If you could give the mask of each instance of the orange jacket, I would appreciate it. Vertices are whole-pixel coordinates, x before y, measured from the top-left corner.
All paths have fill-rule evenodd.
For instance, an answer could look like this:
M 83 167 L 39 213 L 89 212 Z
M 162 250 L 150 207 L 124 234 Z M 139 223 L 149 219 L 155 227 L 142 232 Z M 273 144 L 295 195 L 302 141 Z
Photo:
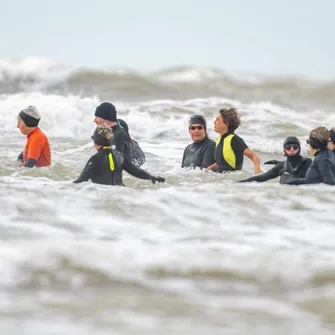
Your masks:
M 36 129 L 32 131 L 28 136 L 27 134 L 27 140 L 23 155 L 23 163 L 25 164 L 28 159 L 35 159 L 37 162 L 35 167 L 43 167 L 51 165 L 51 154 L 50 147 L 48 139 L 44 133 L 37 127 Z

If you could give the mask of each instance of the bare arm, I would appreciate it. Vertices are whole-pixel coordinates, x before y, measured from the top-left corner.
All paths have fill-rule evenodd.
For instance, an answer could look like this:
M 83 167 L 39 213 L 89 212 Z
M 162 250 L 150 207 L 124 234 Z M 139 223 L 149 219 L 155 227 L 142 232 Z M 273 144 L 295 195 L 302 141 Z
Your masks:
M 259 174 L 263 172 L 262 171 L 260 168 L 260 162 L 259 158 L 250 148 L 246 148 L 243 152 L 244 155 L 246 156 L 253 162 L 255 174 Z
M 208 171 L 215 169 L 218 167 L 217 163 L 215 163 L 211 165 L 206 168 L 205 170 Z

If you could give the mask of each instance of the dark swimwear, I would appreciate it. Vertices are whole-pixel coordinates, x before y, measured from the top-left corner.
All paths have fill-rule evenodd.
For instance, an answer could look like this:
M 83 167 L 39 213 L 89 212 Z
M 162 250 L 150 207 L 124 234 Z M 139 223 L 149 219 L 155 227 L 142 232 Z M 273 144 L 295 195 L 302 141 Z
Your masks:
M 128 160 L 132 160 L 132 143 L 130 138 L 126 131 L 117 124 L 117 125 L 113 126 L 112 129 L 113 133 L 113 137 L 111 146 L 115 146 L 115 148 L 112 148 L 123 154 Z
M 312 163 L 306 173 L 305 178 L 291 181 L 289 184 L 294 185 L 305 184 L 309 184 L 324 183 L 330 185 L 335 185 L 335 155 L 328 149 L 317 151 L 314 156 L 315 157 Z
M 264 182 L 268 180 L 273 179 L 280 176 L 279 184 L 287 184 L 292 181 L 298 179 L 304 178 L 308 169 L 313 161 L 308 158 L 304 158 L 299 155 L 297 156 L 287 156 L 287 161 L 277 162 L 276 166 L 275 166 L 268 171 L 262 174 L 256 175 L 244 180 L 238 182 L 250 182 L 254 181 L 259 182 Z
M 142 179 L 151 180 L 153 183 L 158 182 L 163 182 L 166 180 L 161 177 L 156 177 L 137 167 L 133 164 L 125 157 L 117 151 L 109 148 L 110 147 L 101 147 L 96 154 L 91 157 L 88 161 L 80 176 L 73 183 L 81 183 L 90 180 L 94 183 L 109 185 L 117 185 L 124 186 L 122 179 L 122 171 L 124 170 L 133 176 Z
M 215 151 L 215 160 L 218 166 L 218 172 L 228 171 L 232 171 L 241 170 L 243 166 L 244 154 L 244 150 L 248 148 L 244 140 L 237 135 L 232 133 L 227 133 L 219 137 L 217 141 L 217 145 Z M 223 155 L 225 151 L 226 155 Z
M 190 167 L 195 168 L 195 167 L 206 168 L 211 165 L 215 163 L 214 153 L 215 149 L 215 142 L 206 136 L 202 141 L 197 143 L 193 143 L 187 146 L 184 151 L 182 162 L 182 168 L 186 167 Z

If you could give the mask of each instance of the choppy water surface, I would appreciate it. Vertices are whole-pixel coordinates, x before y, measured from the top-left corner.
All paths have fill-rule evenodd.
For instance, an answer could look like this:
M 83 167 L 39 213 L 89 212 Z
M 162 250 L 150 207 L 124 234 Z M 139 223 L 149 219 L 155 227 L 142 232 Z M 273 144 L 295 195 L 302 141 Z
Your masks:
M 237 132 L 260 156 L 262 161 L 282 158 L 282 142 L 287 135 L 297 135 L 301 141 L 303 154 L 307 156 L 305 140 L 313 126 L 335 126 L 335 115 L 331 109 L 335 97 L 327 93 L 332 84 L 305 83 L 316 94 L 305 100 L 296 82 L 276 78 L 276 89 L 259 80 L 247 78 L 224 79 L 224 73 L 180 69 L 148 75 L 148 86 L 143 85 L 143 75 L 139 78 L 141 85 L 121 74 L 123 84 L 111 79 L 115 74 L 105 74 L 105 81 L 101 80 L 102 73 L 87 75 L 82 70 L 75 72 L 59 65 L 39 64 L 40 72 L 34 71 L 27 64 L 19 70 L 12 64 L 2 63 L 2 84 L 11 83 L 0 97 L 0 255 L 0 334 L 265 334 L 333 334 L 335 329 L 335 251 L 334 202 L 335 188 L 323 185 L 293 187 L 278 185 L 276 180 L 265 183 L 238 184 L 234 182 L 252 174 L 252 165 L 246 160 L 243 172 L 218 175 L 201 171 L 182 171 L 180 167 L 183 150 L 190 141 L 186 122 L 193 113 L 203 113 L 209 122 L 209 134 L 213 139 L 212 123 L 219 109 L 226 105 L 235 105 L 241 109 L 243 123 Z M 124 174 L 127 188 L 99 186 L 91 183 L 71 184 L 94 151 L 90 138 L 94 128 L 93 117 L 95 107 L 106 98 L 106 92 L 111 95 L 122 92 L 114 101 L 120 116 L 128 121 L 131 134 L 141 145 L 147 156 L 146 170 L 166 177 L 166 184 L 153 185 Z M 16 128 L 16 114 L 28 104 L 36 104 L 43 116 L 40 126 L 50 138 L 54 163 L 48 168 L 25 170 L 15 164 L 16 157 L 23 148 L 25 139 Z M 202 80 L 210 81 L 221 90 L 201 90 Z M 56 85 L 52 73 L 65 76 Z M 94 77 L 100 85 L 96 92 L 93 83 Z M 270 166 L 261 165 L 265 172 Z

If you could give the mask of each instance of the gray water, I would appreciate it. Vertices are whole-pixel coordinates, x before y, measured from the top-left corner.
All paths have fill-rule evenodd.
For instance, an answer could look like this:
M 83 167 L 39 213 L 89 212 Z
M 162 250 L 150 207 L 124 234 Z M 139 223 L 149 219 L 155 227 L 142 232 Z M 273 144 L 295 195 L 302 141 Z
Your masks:
M 140 143 L 147 156 L 146 170 L 166 178 L 166 183 L 153 185 L 148 181 L 138 180 L 124 173 L 126 188 L 101 186 L 90 183 L 71 184 L 94 151 L 90 138 L 94 128 L 93 117 L 95 107 L 106 98 L 101 95 L 94 95 L 94 88 L 79 95 L 72 85 L 76 80 L 83 86 L 94 87 L 91 80 L 77 73 L 59 84 L 65 92 L 51 90 L 40 77 L 32 84 L 0 96 L 0 270 L 0 334 L 58 334 L 284 334 L 333 334 L 335 329 L 335 267 L 334 188 L 326 185 L 298 186 L 281 186 L 276 179 L 265 183 L 239 184 L 235 182 L 253 174 L 252 164 L 246 159 L 243 171 L 219 175 L 198 171 L 184 171 L 180 167 L 183 150 L 190 141 L 186 122 L 192 113 L 203 113 L 208 120 L 210 137 L 215 138 L 212 123 L 219 109 L 226 105 L 235 105 L 241 110 L 243 123 L 237 132 L 260 157 L 263 171 L 271 167 L 262 164 L 268 159 L 282 159 L 282 143 L 285 136 L 296 135 L 301 141 L 303 155 L 309 155 L 305 141 L 311 129 L 320 125 L 335 126 L 335 116 L 330 106 L 334 99 L 332 93 L 309 97 L 313 104 L 308 104 L 301 95 L 293 94 L 291 82 L 287 82 L 280 90 L 288 103 L 272 102 L 265 82 L 253 99 L 247 86 L 253 85 L 249 79 L 241 79 L 240 89 L 233 94 L 221 92 L 204 92 L 191 98 L 182 68 L 183 83 L 173 78 L 163 85 L 179 86 L 178 96 L 169 95 L 165 88 L 138 99 L 142 92 L 125 83 L 120 97 L 114 101 L 121 117 L 128 121 L 131 135 Z M 52 167 L 27 170 L 19 167 L 15 161 L 18 154 L 24 148 L 25 139 L 16 128 L 16 114 L 28 104 L 35 104 L 42 114 L 41 129 L 48 135 L 52 150 Z M 196 78 L 191 77 L 189 87 L 200 85 Z M 105 91 L 115 94 L 106 82 Z M 320 83 L 309 83 L 317 90 Z M 220 86 L 222 76 L 215 79 Z

